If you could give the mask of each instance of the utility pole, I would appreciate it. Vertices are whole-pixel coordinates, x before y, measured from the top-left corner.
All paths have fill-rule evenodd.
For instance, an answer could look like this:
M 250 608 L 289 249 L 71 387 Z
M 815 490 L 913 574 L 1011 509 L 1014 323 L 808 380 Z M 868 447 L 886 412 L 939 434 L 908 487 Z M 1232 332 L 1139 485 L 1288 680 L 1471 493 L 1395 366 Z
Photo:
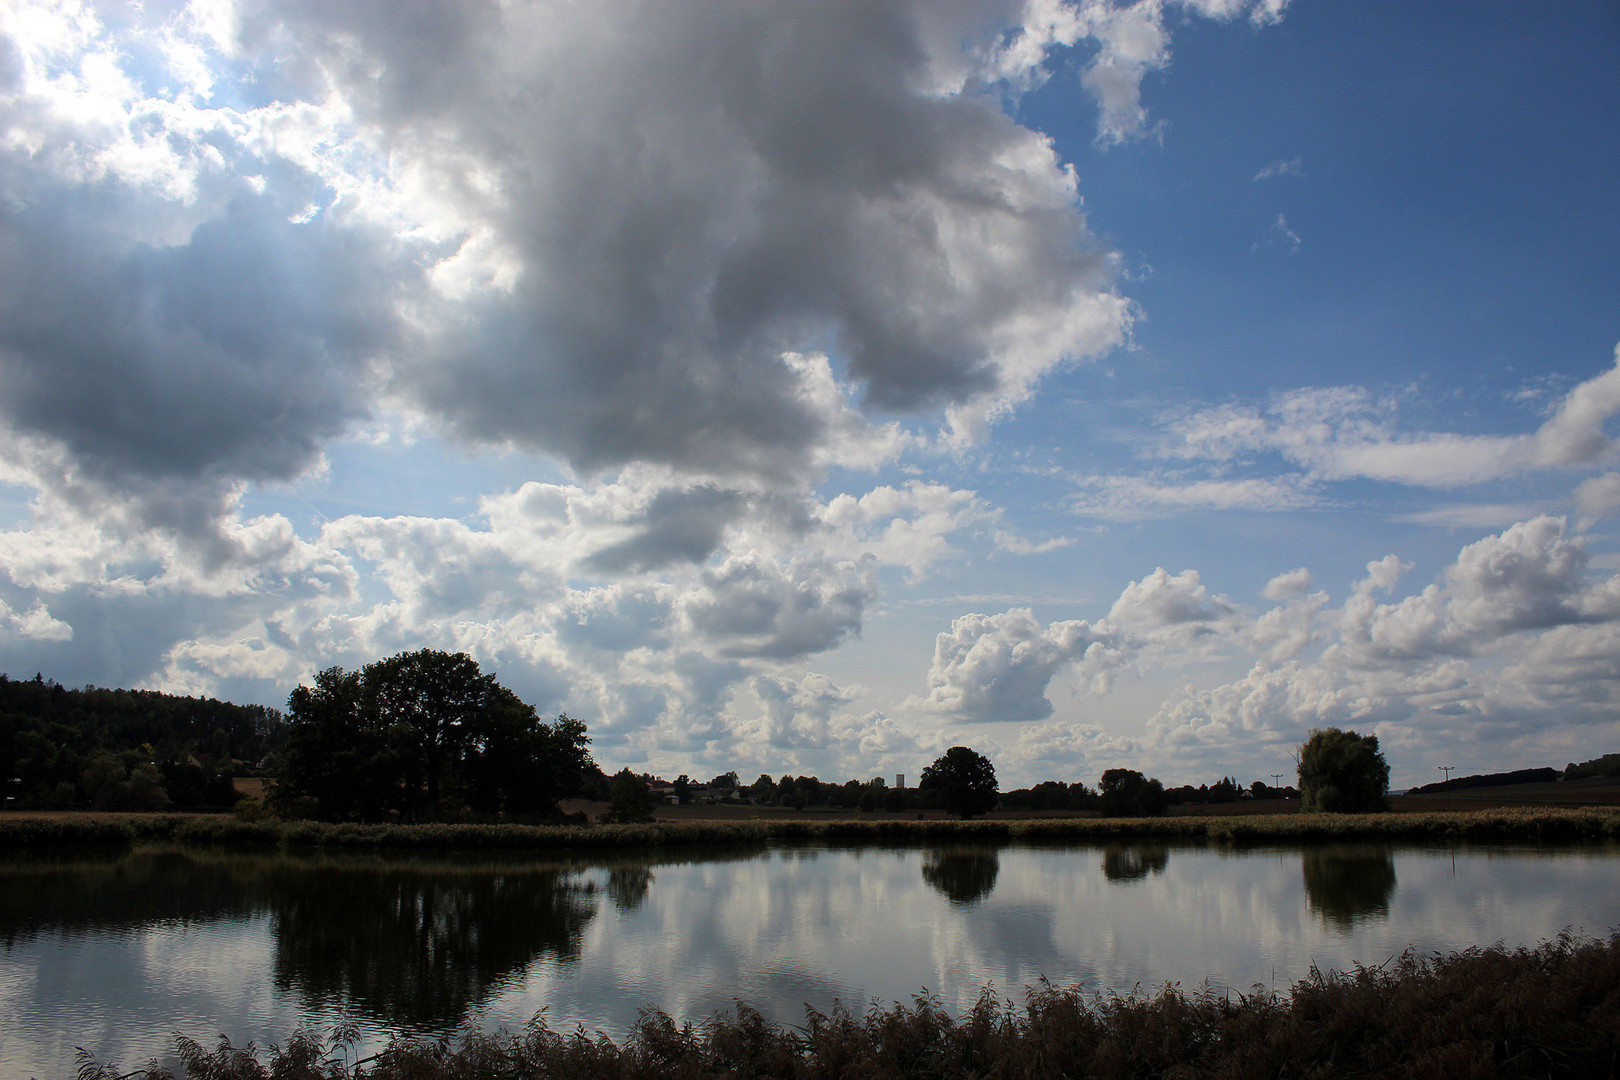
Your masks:
M 1454 771 L 1456 767 L 1452 766 L 1437 766 L 1438 769 L 1444 772 L 1445 776 L 1445 782 L 1449 784 L 1449 775 L 1450 771 Z M 1446 790 L 1447 802 L 1448 811 L 1451 807 L 1451 791 L 1448 786 Z
M 1283 797 L 1280 791 L 1280 781 L 1282 774 L 1269 774 L 1273 776 L 1274 782 L 1274 789 L 1276 789 L 1278 793 L 1277 798 L 1282 799 Z

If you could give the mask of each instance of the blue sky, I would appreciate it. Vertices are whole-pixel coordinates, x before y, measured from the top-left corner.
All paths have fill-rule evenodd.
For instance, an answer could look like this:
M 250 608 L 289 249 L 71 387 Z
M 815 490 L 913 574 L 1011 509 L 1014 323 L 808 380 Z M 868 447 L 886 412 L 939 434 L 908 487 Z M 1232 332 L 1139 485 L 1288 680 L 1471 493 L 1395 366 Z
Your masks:
M 911 775 L 955 743 L 989 753 L 1007 786 L 1136 766 L 1171 783 L 1268 778 L 1315 726 L 1377 731 L 1399 787 L 1426 781 L 1440 763 L 1474 771 L 1558 764 L 1612 751 L 1620 737 L 1620 453 L 1620 199 L 1620 18 L 1612 6 L 1217 0 L 916 4 L 305 5 L 217 2 L 9 5 L 0 23 L 0 671 L 277 703 L 316 671 L 423 646 L 468 651 L 541 710 L 585 719 L 600 761 L 668 774 Z

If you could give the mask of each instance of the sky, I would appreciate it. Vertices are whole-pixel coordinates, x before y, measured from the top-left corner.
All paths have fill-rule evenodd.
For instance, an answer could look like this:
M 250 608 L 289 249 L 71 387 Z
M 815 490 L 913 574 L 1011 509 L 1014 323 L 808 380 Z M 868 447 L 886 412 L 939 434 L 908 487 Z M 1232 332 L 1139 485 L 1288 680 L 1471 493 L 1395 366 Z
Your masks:
M 1134 767 L 1172 784 L 1289 777 L 1308 731 L 1331 725 L 1379 735 L 1397 789 L 1461 773 L 1564 764 L 1620 750 L 1620 15 L 1614 4 L 1339 0 L 688 0 L 680 2 L 212 0 L 85 3 L 0 0 L 0 671 L 67 684 L 140 687 L 276 705 L 317 672 L 424 647 L 467 652 L 542 713 L 584 719 L 600 765 L 655 773 L 912 777 L 953 744 L 990 756 L 1004 788 Z

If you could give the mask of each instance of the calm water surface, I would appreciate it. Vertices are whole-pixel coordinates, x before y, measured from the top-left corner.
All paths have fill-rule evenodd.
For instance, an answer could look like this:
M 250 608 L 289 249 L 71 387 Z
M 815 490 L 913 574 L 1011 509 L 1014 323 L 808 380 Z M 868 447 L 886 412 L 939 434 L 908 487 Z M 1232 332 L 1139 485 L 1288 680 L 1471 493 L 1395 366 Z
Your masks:
M 1015 999 L 1040 978 L 1104 992 L 1163 986 L 1284 989 L 1311 969 L 1379 964 L 1410 946 L 1424 952 L 1541 941 L 1566 929 L 1603 937 L 1620 925 L 1620 851 L 1611 845 L 1574 848 L 1325 846 L 1242 850 L 1143 844 L 1057 847 L 778 847 L 676 852 L 590 861 L 246 855 L 151 849 L 115 856 L 0 861 L 0 1076 L 71 1077 L 76 1045 L 129 1068 L 171 1053 L 171 1034 L 280 1042 L 300 1022 L 355 1018 L 374 1045 L 392 1033 L 520 1025 L 541 1009 L 554 1029 L 599 1028 L 619 1038 L 646 1006 L 698 1021 L 743 999 L 780 1022 L 801 1022 L 804 1009 L 904 1000 L 927 990 L 955 1011 L 970 1005 L 986 984 Z

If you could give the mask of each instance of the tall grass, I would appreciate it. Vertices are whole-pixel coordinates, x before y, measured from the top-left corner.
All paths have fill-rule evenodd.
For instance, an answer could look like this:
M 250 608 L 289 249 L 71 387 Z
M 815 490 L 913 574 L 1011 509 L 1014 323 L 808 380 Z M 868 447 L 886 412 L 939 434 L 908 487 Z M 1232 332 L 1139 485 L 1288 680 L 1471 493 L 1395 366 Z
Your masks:
M 649 848 L 762 842 L 775 840 L 900 843 L 942 840 L 965 841 L 1087 842 L 1126 839 L 1276 843 L 1349 840 L 1580 841 L 1620 839 L 1620 807 L 1540 807 L 1399 814 L 1310 814 L 1140 818 L 977 820 L 782 820 L 657 822 L 631 825 L 568 825 L 470 824 L 370 825 L 265 819 L 250 822 L 224 815 L 81 814 L 40 817 L 0 816 L 0 849 L 127 844 L 146 839 L 198 844 L 300 848 L 434 850 L 551 850 Z
M 621 1041 L 599 1033 L 553 1031 L 538 1018 L 520 1032 L 468 1030 L 458 1041 L 395 1040 L 374 1057 L 355 1062 L 356 1032 L 340 1030 L 327 1039 L 306 1030 L 265 1054 L 221 1040 L 213 1049 L 177 1036 L 178 1056 L 187 1080 L 265 1080 L 270 1077 L 315 1080 L 469 1080 L 474 1077 L 547 1078 L 551 1080 L 923 1080 L 1194 1077 L 1544 1078 L 1615 1076 L 1620 1066 L 1620 934 L 1602 942 L 1563 938 L 1532 948 L 1470 950 L 1445 956 L 1404 955 L 1381 967 L 1312 975 L 1281 996 L 1263 991 L 1232 997 L 1168 988 L 1153 996 L 1088 996 L 1076 988 L 1034 987 L 1020 1006 L 986 991 L 965 1015 L 953 1017 L 929 996 L 857 1013 L 835 1006 L 829 1014 L 809 1010 L 801 1027 L 775 1025 L 745 1005 L 695 1027 L 650 1010 Z M 131 1074 L 83 1055 L 79 1080 L 168 1079 L 156 1064 Z

